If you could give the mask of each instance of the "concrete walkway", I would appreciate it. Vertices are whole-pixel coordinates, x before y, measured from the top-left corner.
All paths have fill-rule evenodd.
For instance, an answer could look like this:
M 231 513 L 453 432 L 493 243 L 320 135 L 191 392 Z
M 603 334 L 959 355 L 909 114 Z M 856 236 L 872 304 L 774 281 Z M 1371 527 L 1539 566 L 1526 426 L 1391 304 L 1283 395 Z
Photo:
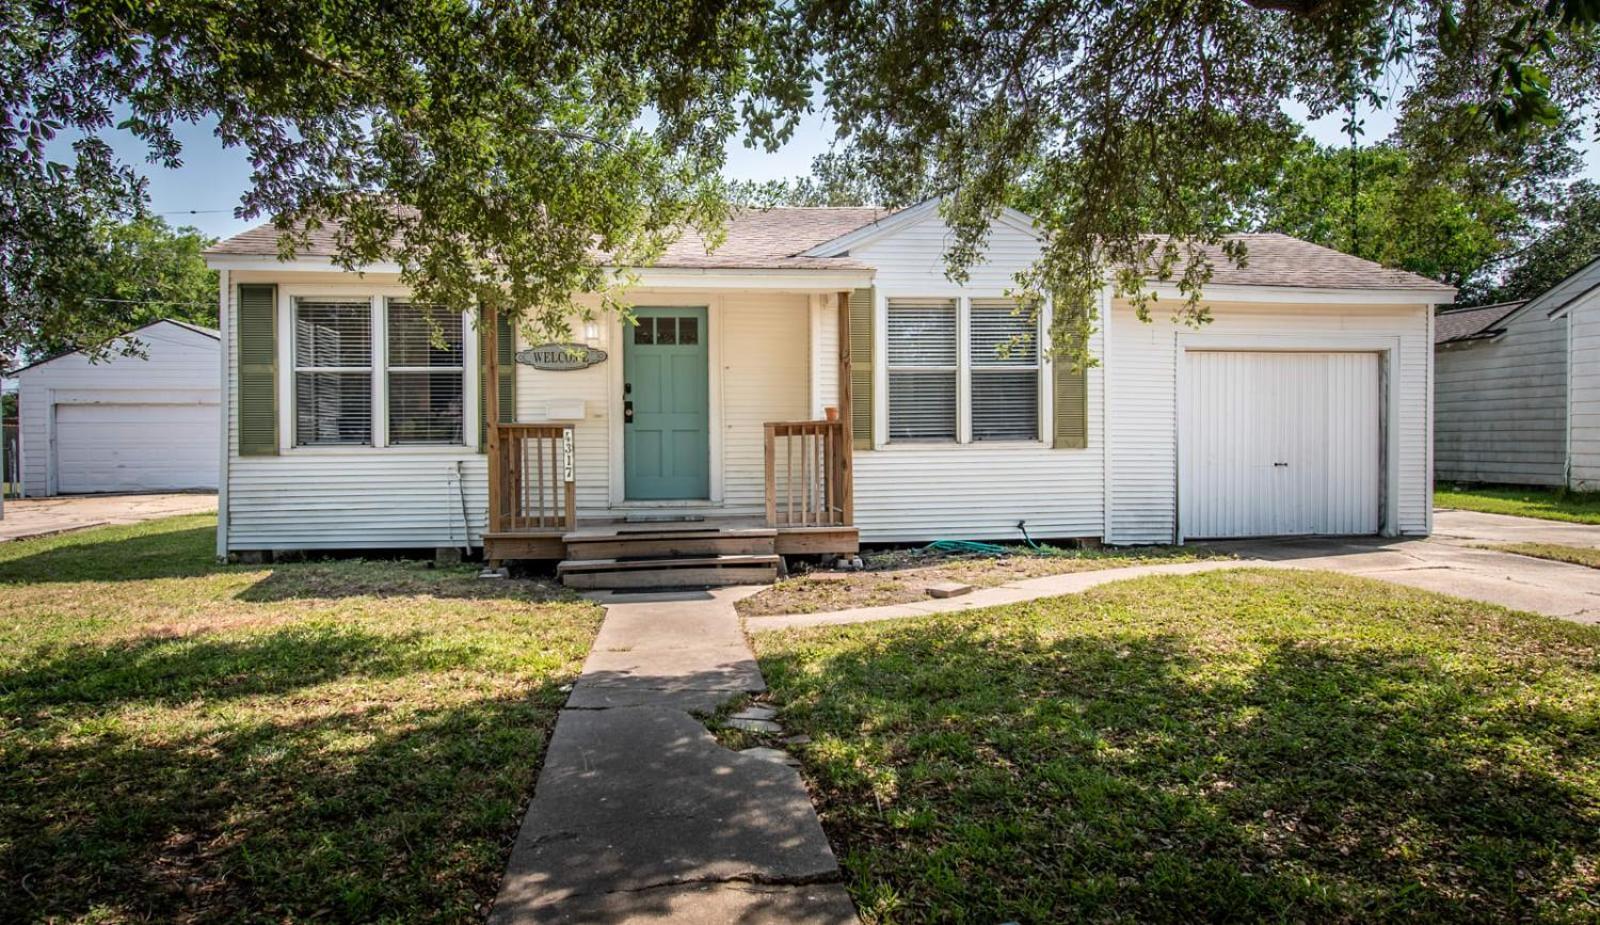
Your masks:
M 489 920 L 494 925 L 533 923 L 792 923 L 841 925 L 858 922 L 838 869 L 799 773 L 785 764 L 724 749 L 690 712 L 711 712 L 734 696 L 766 689 L 732 604 L 742 591 L 724 590 L 667 595 L 616 595 L 602 598 L 608 612 L 582 674 L 557 722 L 531 802 Z
M 1222 569 L 1257 567 L 1323 570 L 1360 576 L 1583 623 L 1600 623 L 1600 570 L 1481 548 L 1488 543 L 1529 541 L 1600 547 L 1600 528 L 1494 515 L 1444 516 L 1442 533 L 1430 539 L 1324 538 L 1258 540 L 1207 545 L 1235 554 L 1235 559 L 1109 569 L 1016 581 L 956 598 L 825 613 L 748 617 L 745 626 L 753 632 L 799 627 L 847 624 L 952 612 L 1081 592 L 1106 583 L 1153 575 L 1180 575 Z
M 1438 541 L 1479 544 L 1541 543 L 1595 548 L 1600 546 L 1600 526 L 1505 515 L 1456 510 L 1435 510 L 1433 539 Z
M 204 493 L 166 493 L 162 494 L 62 496 L 48 498 L 7 500 L 4 505 L 4 516 L 0 520 L 0 542 L 44 536 L 105 525 L 134 523 L 163 517 L 216 511 L 217 495 Z

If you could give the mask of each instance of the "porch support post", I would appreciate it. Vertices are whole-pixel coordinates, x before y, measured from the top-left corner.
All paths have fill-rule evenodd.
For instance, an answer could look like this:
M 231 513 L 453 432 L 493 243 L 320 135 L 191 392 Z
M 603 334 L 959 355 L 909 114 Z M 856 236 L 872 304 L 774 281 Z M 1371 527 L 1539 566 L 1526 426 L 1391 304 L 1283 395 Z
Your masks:
M 836 293 L 839 330 L 838 343 L 838 417 L 843 430 L 839 456 L 839 502 L 844 526 L 853 525 L 853 441 L 851 432 L 852 410 L 852 377 L 850 345 L 850 294 L 847 290 Z
M 492 307 L 484 306 L 480 312 L 479 324 L 481 325 L 485 370 L 483 381 L 486 424 L 488 483 L 488 528 L 491 533 L 504 532 L 503 509 L 505 498 L 500 450 L 499 409 L 498 330 L 496 313 Z

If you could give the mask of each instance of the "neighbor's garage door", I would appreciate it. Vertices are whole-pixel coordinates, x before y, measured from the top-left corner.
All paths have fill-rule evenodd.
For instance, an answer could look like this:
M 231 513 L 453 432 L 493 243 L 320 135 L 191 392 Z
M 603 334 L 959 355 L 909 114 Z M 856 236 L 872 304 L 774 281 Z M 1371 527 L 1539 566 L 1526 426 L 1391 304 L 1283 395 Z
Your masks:
M 123 492 L 181 489 L 215 489 L 218 481 L 219 455 L 219 410 L 216 404 L 57 404 L 54 412 L 58 493 Z
M 1186 539 L 1315 534 L 1373 534 L 1380 529 L 1380 357 L 1371 353 L 1211 352 L 1189 351 L 1180 404 L 1180 528 Z

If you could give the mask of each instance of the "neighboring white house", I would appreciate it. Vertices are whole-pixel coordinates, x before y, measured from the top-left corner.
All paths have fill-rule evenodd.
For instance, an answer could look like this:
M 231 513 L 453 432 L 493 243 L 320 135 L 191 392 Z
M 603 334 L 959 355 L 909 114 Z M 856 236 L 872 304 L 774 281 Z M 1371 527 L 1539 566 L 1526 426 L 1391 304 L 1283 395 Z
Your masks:
M 1600 259 L 1596 259 L 1546 292 L 1524 302 L 1440 311 L 1436 324 L 1436 473 L 1439 480 L 1510 485 L 1568 486 L 1581 490 L 1600 490 Z
M 61 494 L 216 489 L 220 454 L 219 374 L 221 355 L 218 331 L 165 319 L 124 334 L 139 343 L 142 356 L 113 356 L 94 362 L 80 351 L 65 354 L 19 369 L 19 424 L 23 492 L 29 498 Z
M 1103 293 L 1090 349 L 1100 363 L 1083 374 L 1024 348 L 1001 358 L 995 345 L 1034 331 L 1006 294 L 1041 251 L 1031 219 L 1013 211 L 994 223 L 985 260 L 962 285 L 945 278 L 943 254 L 951 235 L 933 202 L 893 213 L 869 209 L 783 209 L 740 212 L 713 254 L 691 235 L 639 275 L 629 295 L 642 323 L 634 328 L 611 316 L 578 332 L 588 357 L 474 336 L 472 320 L 454 321 L 446 350 L 420 346 L 417 315 L 391 265 L 341 273 L 331 262 L 333 230 L 323 229 L 295 261 L 281 263 L 270 226 L 244 233 L 211 249 L 207 261 L 221 272 L 229 420 L 219 551 L 485 545 L 578 526 L 672 518 L 776 527 L 779 552 L 849 551 L 856 543 L 1020 538 L 1019 522 L 1035 537 L 1100 539 L 1116 545 L 1279 534 L 1427 534 L 1431 524 L 1430 414 L 1433 305 L 1451 300 L 1448 287 L 1280 235 L 1250 235 L 1247 267 L 1219 264 L 1205 294 L 1215 321 L 1193 330 L 1166 319 L 1140 323 L 1130 306 Z M 500 559 L 563 551 L 531 540 L 490 553 Z M 499 404 L 501 425 L 476 427 L 480 404 Z M 480 398 L 480 366 L 492 366 L 496 394 Z

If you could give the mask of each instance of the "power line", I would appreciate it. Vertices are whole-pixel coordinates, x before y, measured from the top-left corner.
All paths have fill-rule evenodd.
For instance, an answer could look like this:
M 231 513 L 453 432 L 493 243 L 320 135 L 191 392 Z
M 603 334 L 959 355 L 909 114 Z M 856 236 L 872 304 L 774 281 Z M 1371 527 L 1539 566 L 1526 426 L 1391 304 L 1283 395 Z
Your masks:
M 119 299 L 91 297 L 83 301 L 108 303 L 129 304 L 153 304 L 193 306 L 212 306 L 216 303 L 208 301 L 185 301 L 150 299 Z
M 211 214 L 231 213 L 232 209 L 195 209 L 183 210 L 161 210 L 156 214 L 169 215 L 173 215 L 184 214 L 188 215 Z

